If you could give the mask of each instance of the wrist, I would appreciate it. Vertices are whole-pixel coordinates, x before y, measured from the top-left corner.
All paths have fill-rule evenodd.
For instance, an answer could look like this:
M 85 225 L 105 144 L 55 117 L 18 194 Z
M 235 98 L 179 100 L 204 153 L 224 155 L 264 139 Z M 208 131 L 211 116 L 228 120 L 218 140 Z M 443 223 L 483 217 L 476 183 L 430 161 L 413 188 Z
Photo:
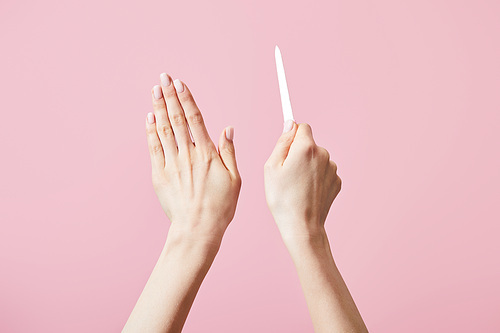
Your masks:
M 280 217 L 274 216 L 277 225 L 284 243 L 292 245 L 295 243 L 316 242 L 322 239 L 326 233 L 324 227 L 324 223 L 316 219 L 301 217 Z
M 292 230 L 287 230 L 281 232 L 282 239 L 284 243 L 291 255 L 305 250 L 312 251 L 310 250 L 319 251 L 330 250 L 328 238 L 323 225 L 317 225 L 313 227 L 309 226 L 308 227 L 296 228 Z
M 166 251 L 176 248 L 206 253 L 215 256 L 219 249 L 222 239 L 223 233 L 219 232 L 205 232 L 203 231 L 172 224 L 169 229 L 166 242 L 164 248 Z

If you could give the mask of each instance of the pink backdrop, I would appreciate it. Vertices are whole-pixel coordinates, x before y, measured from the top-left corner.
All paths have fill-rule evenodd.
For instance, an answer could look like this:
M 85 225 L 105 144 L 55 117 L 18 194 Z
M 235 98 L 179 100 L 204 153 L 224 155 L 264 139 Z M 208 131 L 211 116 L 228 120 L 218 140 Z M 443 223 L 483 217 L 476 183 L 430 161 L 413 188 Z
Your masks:
M 187 82 L 205 116 L 209 131 L 215 139 L 226 125 L 233 125 L 243 185 L 236 216 L 225 236 L 222 248 L 200 291 L 185 326 L 185 332 L 305 332 L 313 330 L 294 268 L 265 205 L 262 167 L 283 127 L 273 46 L 281 46 L 296 120 L 311 123 L 317 143 L 329 149 L 343 180 L 343 189 L 332 208 L 327 225 L 334 255 L 370 331 L 377 332 L 500 332 L 500 213 L 500 157 L 500 1 L 396 1 L 271 1 L 83 1 L 3 1 L 0 5 L 1 60 L 0 65 L 1 154 L 0 193 L 0 332 L 109 332 L 121 330 L 158 257 L 169 225 L 153 192 L 144 129 L 145 116 L 151 109 L 149 91 L 163 71 Z

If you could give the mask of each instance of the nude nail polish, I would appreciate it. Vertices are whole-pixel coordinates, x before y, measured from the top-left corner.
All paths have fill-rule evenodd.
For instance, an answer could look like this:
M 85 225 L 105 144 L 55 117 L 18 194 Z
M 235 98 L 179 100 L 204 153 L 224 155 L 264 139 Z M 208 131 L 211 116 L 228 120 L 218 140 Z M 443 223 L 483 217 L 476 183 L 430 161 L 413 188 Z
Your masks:
M 294 121 L 291 119 L 287 120 L 284 124 L 283 134 L 284 133 L 289 132 L 293 127 Z
M 154 122 L 154 114 L 151 112 L 150 111 L 147 115 L 147 120 L 149 124 L 153 124 Z
M 171 80 L 169 76 L 165 73 L 161 73 L 163 74 L 160 74 L 160 78 L 162 86 L 167 87 L 171 84 Z
M 177 79 L 175 80 L 174 81 L 174 85 L 177 92 L 180 93 L 184 91 L 184 86 L 182 82 L 178 79 Z
M 158 100 L 162 97 L 162 93 L 161 88 L 159 85 L 155 85 L 153 89 L 154 97 L 157 101 Z
M 234 137 L 234 128 L 232 127 L 228 127 L 226 130 L 225 135 L 226 133 L 226 139 L 230 141 L 232 141 Z

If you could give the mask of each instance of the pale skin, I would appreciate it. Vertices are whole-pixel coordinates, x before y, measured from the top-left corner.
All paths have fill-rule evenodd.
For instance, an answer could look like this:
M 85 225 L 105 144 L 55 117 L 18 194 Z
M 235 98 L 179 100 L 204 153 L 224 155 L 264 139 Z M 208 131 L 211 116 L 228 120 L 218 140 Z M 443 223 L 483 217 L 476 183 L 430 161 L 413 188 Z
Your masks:
M 310 313 L 315 332 L 367 332 L 367 329 L 341 275 L 334 262 L 324 225 L 331 205 L 341 188 L 341 180 L 337 173 L 337 166 L 330 158 L 328 151 L 324 148 L 317 146 L 313 138 L 311 127 L 307 124 L 297 124 L 288 120 L 285 128 L 265 166 L 264 171 L 266 199 L 284 242 L 294 262 Z
M 152 168 L 153 186 L 163 209 L 171 222 L 165 244 L 157 263 L 122 332 L 180 332 L 184 324 L 197 293 L 219 249 L 225 231 L 234 216 L 242 181 L 237 168 L 233 138 L 235 130 L 231 127 L 224 128 L 216 148 L 208 134 L 201 114 L 187 86 L 179 80 L 172 81 L 171 77 L 164 73 L 160 75 L 161 86 L 155 86 L 151 92 L 154 112 L 147 115 L 146 129 Z M 336 165 L 330 159 L 328 152 L 314 143 L 310 126 L 287 121 L 285 128 L 264 168 L 266 199 L 287 248 L 295 264 L 313 323 L 316 332 L 368 332 L 353 300 L 334 262 L 324 227 L 325 220 L 331 205 L 340 190 L 341 183 L 336 171 Z
M 146 121 L 147 137 L 152 166 L 152 176 L 153 186 L 163 209 L 171 222 L 166 241 L 157 263 L 122 332 L 180 332 L 199 288 L 219 249 L 223 234 L 234 215 L 241 184 L 241 179 L 237 170 L 234 147 L 232 139 L 233 129 L 229 127 L 224 130 L 220 137 L 217 149 L 210 138 L 204 124 L 202 116 L 187 86 L 182 82 L 176 80 L 175 85 L 167 74 L 161 74 L 162 85 L 153 87 L 152 94 L 154 114 L 148 114 Z

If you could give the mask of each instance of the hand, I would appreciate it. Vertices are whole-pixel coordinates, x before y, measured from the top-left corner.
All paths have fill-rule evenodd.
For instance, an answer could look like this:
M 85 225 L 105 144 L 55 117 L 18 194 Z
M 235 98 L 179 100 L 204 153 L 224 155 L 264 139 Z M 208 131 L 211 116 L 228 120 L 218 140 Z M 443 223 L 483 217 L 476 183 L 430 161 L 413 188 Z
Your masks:
M 265 166 L 265 188 L 267 202 L 294 263 L 302 286 L 313 324 L 315 332 L 367 332 L 366 327 L 333 259 L 324 224 L 331 205 L 341 188 L 341 181 L 337 174 L 337 167 L 330 157 L 327 150 L 315 144 L 310 126 L 306 124 L 295 124 L 292 120 L 285 122 L 285 128 Z
M 337 174 L 337 166 L 330 158 L 328 151 L 324 148 L 317 146 L 313 138 L 311 127 L 307 124 L 296 124 L 290 120 L 285 125 L 285 131 L 279 139 L 274 150 L 266 163 L 264 172 L 266 197 L 268 205 L 282 235 L 283 239 L 299 237 L 312 237 L 321 235 L 326 217 L 333 201 L 341 189 L 341 180 Z
M 154 113 L 149 113 L 146 120 L 147 139 L 151 158 L 153 183 L 156 193 L 165 212 L 172 223 L 162 252 L 155 267 L 122 332 L 180 332 L 200 286 L 218 251 L 223 234 L 234 215 L 241 184 L 241 180 L 237 169 L 233 142 L 234 128 L 228 127 L 221 134 L 217 151 L 207 132 L 202 116 L 187 86 L 179 80 L 172 81 L 168 75 L 164 73 L 160 75 L 162 85 L 154 87 L 152 91 Z
M 228 126 L 219 137 L 219 152 L 215 147 L 204 124 L 203 118 L 187 86 L 179 80 L 172 81 L 168 75 L 161 74 L 162 85 L 154 87 L 152 93 L 154 112 L 148 115 L 146 123 L 148 143 L 152 164 L 152 177 L 154 188 L 162 207 L 172 224 L 171 228 L 184 231 L 191 237 L 201 237 L 215 240 L 220 239 L 234 215 L 241 184 L 241 179 L 237 168 L 233 141 L 234 129 Z

